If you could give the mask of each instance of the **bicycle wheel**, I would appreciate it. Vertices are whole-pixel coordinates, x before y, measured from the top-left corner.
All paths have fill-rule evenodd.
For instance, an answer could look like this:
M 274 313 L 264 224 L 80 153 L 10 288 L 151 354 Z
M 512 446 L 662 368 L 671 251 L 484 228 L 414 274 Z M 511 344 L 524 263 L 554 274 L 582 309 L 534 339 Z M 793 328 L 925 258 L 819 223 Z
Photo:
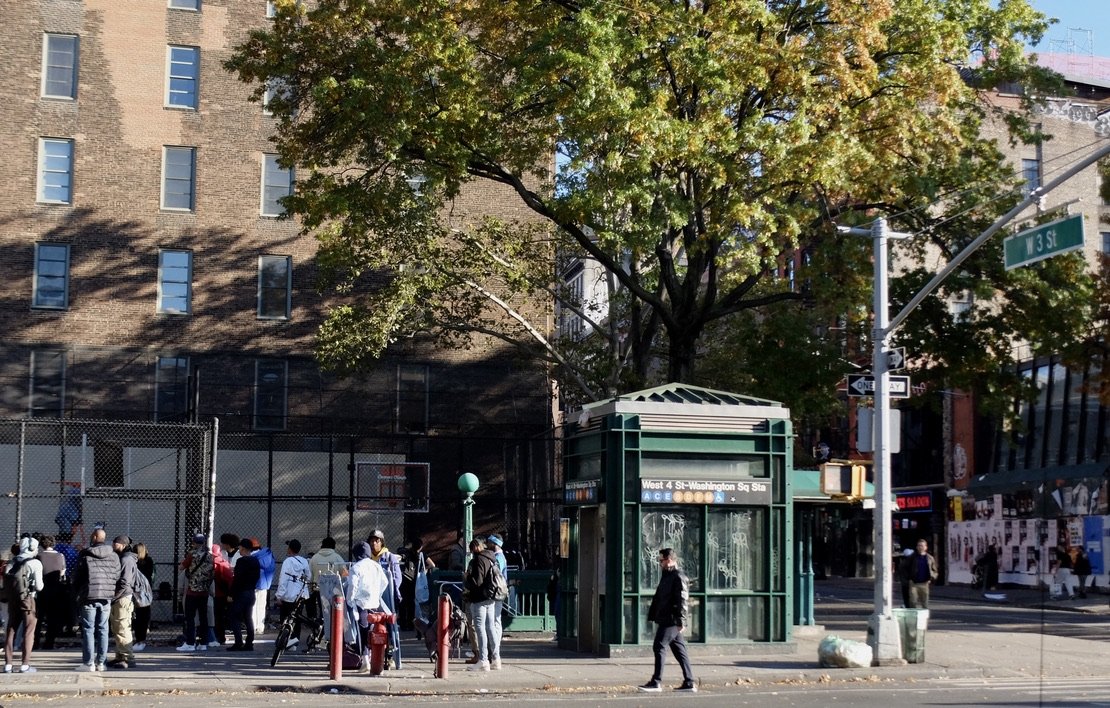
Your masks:
M 292 633 L 292 625 L 288 622 L 284 622 L 281 627 L 275 639 L 275 646 L 270 665 L 274 668 L 285 650 L 288 641 Z

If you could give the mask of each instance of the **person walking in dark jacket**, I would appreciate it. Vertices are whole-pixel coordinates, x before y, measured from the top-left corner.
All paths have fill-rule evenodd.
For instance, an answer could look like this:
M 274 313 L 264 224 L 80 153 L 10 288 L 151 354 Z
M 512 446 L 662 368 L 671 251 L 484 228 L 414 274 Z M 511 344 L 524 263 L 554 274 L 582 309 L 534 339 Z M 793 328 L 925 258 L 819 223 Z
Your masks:
M 1076 557 L 1073 564 L 1073 571 L 1078 580 L 1078 587 L 1077 589 L 1078 597 L 1083 598 L 1087 598 L 1086 587 L 1087 578 L 1092 574 L 1092 568 L 1090 560 L 1083 546 L 1078 546 L 1076 553 Z
M 109 635 L 109 614 L 121 573 L 121 560 L 110 545 L 105 543 L 106 535 L 104 529 L 96 529 L 90 539 L 90 546 L 79 553 L 74 582 L 80 614 L 80 624 L 82 640 L 82 662 L 76 670 L 90 672 L 105 669 Z
M 644 692 L 661 692 L 665 648 L 670 647 L 683 673 L 683 683 L 675 690 L 695 693 L 697 689 L 688 656 L 686 643 L 682 633 L 688 623 L 689 611 L 689 581 L 678 568 L 676 554 L 672 548 L 664 548 L 659 551 L 659 561 L 661 569 L 661 577 L 648 611 L 648 620 L 656 622 L 658 626 L 653 644 L 654 660 L 654 670 L 651 680 L 638 689 Z
M 253 621 L 253 612 L 256 588 L 261 577 L 261 568 L 258 557 L 252 555 L 253 543 L 248 537 L 240 540 L 240 556 L 234 567 L 232 583 L 228 599 L 231 604 L 230 617 L 234 639 L 233 646 L 226 647 L 228 651 L 252 651 L 255 632 Z M 246 624 L 246 640 L 244 644 L 243 629 Z
M 120 559 L 120 575 L 118 579 L 110 611 L 110 624 L 111 634 L 116 647 L 114 660 L 107 664 L 110 668 L 127 669 L 135 666 L 132 626 L 134 607 L 134 590 L 136 586 L 138 571 L 136 554 L 131 551 L 129 536 L 121 535 L 114 539 L 112 547 Z

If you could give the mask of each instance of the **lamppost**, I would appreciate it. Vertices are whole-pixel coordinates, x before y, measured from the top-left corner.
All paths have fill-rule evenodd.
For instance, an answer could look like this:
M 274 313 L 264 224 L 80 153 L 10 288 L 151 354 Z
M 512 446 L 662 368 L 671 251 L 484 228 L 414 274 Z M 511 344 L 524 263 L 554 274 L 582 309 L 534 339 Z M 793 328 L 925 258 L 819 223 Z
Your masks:
M 479 487 L 479 481 L 476 475 L 472 473 L 464 473 L 459 478 L 457 484 L 458 488 L 465 496 L 463 503 L 463 528 L 465 543 L 468 545 L 473 535 L 473 506 L 474 504 L 473 495 Z

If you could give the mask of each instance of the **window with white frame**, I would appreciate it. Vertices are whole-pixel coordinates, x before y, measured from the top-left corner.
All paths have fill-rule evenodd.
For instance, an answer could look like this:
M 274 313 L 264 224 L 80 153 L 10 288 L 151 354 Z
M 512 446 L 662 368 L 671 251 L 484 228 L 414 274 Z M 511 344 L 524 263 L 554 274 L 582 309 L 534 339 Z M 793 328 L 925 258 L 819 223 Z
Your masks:
M 154 420 L 159 421 L 174 421 L 183 422 L 187 421 L 189 405 L 188 394 L 189 358 L 181 356 L 159 356 L 156 361 L 155 380 L 155 401 Z
M 1110 257 L 1110 232 L 1100 232 L 1101 242 L 1101 253 L 1106 256 Z
M 165 210 L 193 211 L 195 202 L 195 165 L 196 149 L 192 147 L 164 146 L 163 151 L 162 185 L 161 208 Z
M 424 365 L 400 364 L 397 371 L 397 400 L 396 409 L 397 433 L 425 434 L 428 429 L 428 392 L 428 367 Z
M 65 309 L 68 305 L 69 244 L 39 243 L 35 247 L 34 277 L 32 307 L 48 309 Z
M 64 411 L 66 358 L 64 351 L 48 350 L 36 350 L 31 352 L 29 396 L 29 415 L 33 417 L 61 417 Z
M 258 317 L 264 319 L 288 319 L 290 315 L 291 295 L 291 257 L 287 256 L 264 255 L 259 257 L 258 300 Z
M 189 314 L 191 310 L 191 284 L 192 252 L 183 250 L 160 250 L 159 255 L 158 312 L 169 314 Z
M 565 304 L 561 307 L 561 337 L 576 341 L 582 338 L 585 326 L 582 316 L 572 308 L 583 308 L 584 304 L 585 284 L 585 274 L 583 265 L 579 262 L 564 277 Z
M 1040 161 L 1036 159 L 1022 159 L 1022 174 L 1023 184 L 1022 188 L 1023 194 L 1027 195 L 1041 186 L 1041 180 Z
M 286 425 L 287 381 L 287 363 L 283 360 L 268 360 L 258 359 L 256 365 L 254 407 L 254 430 L 283 430 Z
M 199 11 L 201 4 L 201 0 L 168 0 L 168 7 L 172 9 Z
M 276 17 L 277 11 L 276 7 L 276 3 L 272 0 L 267 0 L 266 4 L 265 13 L 265 17 L 269 19 Z
M 166 106 L 190 109 L 196 109 L 198 105 L 198 93 L 200 50 L 196 47 L 171 45 L 167 49 L 167 83 Z
M 291 91 L 289 85 L 284 79 L 275 77 L 268 80 L 264 91 L 262 104 L 264 115 L 272 115 L 271 104 L 276 98 L 286 102 L 291 97 Z
M 75 100 L 77 91 L 79 39 L 77 35 L 45 33 L 43 44 L 41 95 L 48 98 Z
M 74 143 L 71 139 L 40 138 L 39 146 L 37 201 L 41 203 L 68 204 L 72 203 L 72 190 Z
M 291 168 L 282 168 L 278 162 L 278 154 L 264 154 L 262 167 L 261 216 L 281 216 L 285 211 L 280 202 L 281 198 L 293 194 L 294 172 Z

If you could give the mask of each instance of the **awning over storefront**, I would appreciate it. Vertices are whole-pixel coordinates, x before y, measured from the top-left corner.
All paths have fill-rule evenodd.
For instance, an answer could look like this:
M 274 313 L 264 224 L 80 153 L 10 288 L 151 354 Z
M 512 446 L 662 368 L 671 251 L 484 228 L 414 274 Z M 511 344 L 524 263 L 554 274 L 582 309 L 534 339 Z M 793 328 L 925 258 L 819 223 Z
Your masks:
M 1023 489 L 1034 490 L 1043 485 L 1053 488 L 1059 482 L 1065 484 L 1085 479 L 1105 477 L 1110 474 L 1110 466 L 1105 463 L 1087 463 L 1074 465 L 1053 466 L 1041 468 L 990 473 L 974 477 L 970 482 L 967 489 L 968 493 L 977 497 L 982 497 L 997 494 L 1011 494 Z
M 793 488 L 793 501 L 798 502 L 846 503 L 854 503 L 844 498 L 830 496 L 821 492 L 821 472 L 817 470 L 794 470 L 790 476 Z M 865 482 L 865 495 L 869 498 L 874 497 L 874 484 Z

